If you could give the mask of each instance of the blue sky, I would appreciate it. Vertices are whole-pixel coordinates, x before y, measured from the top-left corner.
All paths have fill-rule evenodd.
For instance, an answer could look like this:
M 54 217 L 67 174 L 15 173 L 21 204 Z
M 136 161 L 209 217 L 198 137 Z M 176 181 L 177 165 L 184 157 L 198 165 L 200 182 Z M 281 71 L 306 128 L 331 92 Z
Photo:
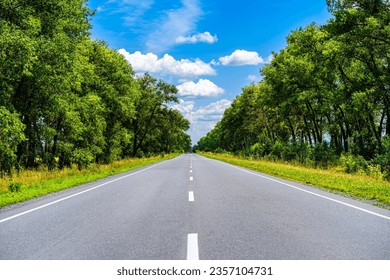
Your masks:
M 180 102 L 174 106 L 192 123 L 189 132 L 194 144 L 215 126 L 236 96 L 240 94 L 243 87 L 261 79 L 259 71 L 272 57 L 272 52 L 277 52 L 286 46 L 286 37 L 291 31 L 312 23 L 324 24 L 332 16 L 327 12 L 326 0 L 242 0 L 238 1 L 218 0 L 113 0 L 107 1 L 89 0 L 88 4 L 91 9 L 95 9 L 96 13 L 92 21 L 92 37 L 106 41 L 111 48 L 118 50 L 132 65 L 136 73 L 141 74 L 146 72 L 178 87 Z

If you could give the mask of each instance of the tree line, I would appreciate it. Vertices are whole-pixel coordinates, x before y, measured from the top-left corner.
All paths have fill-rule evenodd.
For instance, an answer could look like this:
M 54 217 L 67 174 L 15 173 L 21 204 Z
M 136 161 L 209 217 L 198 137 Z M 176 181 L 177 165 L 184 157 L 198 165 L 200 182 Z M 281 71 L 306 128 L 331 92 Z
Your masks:
M 334 16 L 324 25 L 312 24 L 290 33 L 287 38 L 287 47 L 275 54 L 273 60 L 261 69 L 262 80 L 258 83 L 247 86 L 232 104 L 216 127 L 198 142 L 195 148 L 204 151 L 228 151 L 254 157 L 263 157 L 288 161 L 297 161 L 304 164 L 326 167 L 331 164 L 344 163 L 347 172 L 354 172 L 360 169 L 366 171 L 377 169 L 390 178 L 390 1 L 380 0 L 328 0 L 327 5 Z
M 190 138 L 185 132 L 189 127 L 189 123 L 178 111 L 169 108 L 169 104 L 178 102 L 176 87 L 146 74 L 140 77 L 136 76 L 131 67 L 118 52 L 109 48 L 104 42 L 90 39 L 90 23 L 93 12 L 88 7 L 85 0 L 1 0 L 0 8 L 0 175 L 9 174 L 15 169 L 45 166 L 50 169 L 67 167 L 76 164 L 81 168 L 92 163 L 107 163 L 126 157 L 139 157 L 189 149 L 191 144 Z

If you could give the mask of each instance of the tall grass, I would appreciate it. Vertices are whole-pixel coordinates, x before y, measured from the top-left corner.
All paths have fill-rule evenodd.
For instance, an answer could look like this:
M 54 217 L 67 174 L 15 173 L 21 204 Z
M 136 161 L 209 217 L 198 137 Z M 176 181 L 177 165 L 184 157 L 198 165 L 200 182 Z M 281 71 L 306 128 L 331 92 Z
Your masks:
M 0 178 L 0 207 L 42 196 L 54 192 L 79 185 L 124 172 L 147 165 L 176 157 L 179 154 L 171 154 L 169 155 L 138 159 L 126 159 L 105 165 L 93 165 L 88 168 L 80 170 L 75 166 L 71 168 L 67 168 L 60 170 L 49 171 L 43 168 L 39 170 L 24 170 L 20 172 L 12 177 L 6 177 Z
M 337 192 L 360 199 L 366 200 L 378 206 L 390 209 L 390 182 L 383 179 L 360 174 L 348 174 L 344 172 L 339 168 L 325 170 L 316 168 L 311 168 L 279 162 L 272 162 L 264 160 L 250 160 L 227 154 L 203 153 L 199 154 L 210 158 L 219 160 L 260 172 L 301 183 L 318 187 L 332 191 Z

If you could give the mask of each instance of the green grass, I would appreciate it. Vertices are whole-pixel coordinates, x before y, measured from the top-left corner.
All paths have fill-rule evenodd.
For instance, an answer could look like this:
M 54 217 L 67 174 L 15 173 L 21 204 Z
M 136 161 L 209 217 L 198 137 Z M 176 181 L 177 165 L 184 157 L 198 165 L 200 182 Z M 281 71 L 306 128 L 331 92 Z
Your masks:
M 264 160 L 249 160 L 226 154 L 198 153 L 204 156 L 247 168 L 256 171 L 279 177 L 285 179 L 317 187 L 356 198 L 357 199 L 364 200 L 378 206 L 385 208 L 390 209 L 390 182 L 381 179 L 363 175 L 355 175 L 342 172 L 338 168 L 326 170 L 311 168 L 300 166 L 295 166 L 290 164 L 278 162 L 272 162 Z
M 122 173 L 140 167 L 176 157 L 178 154 L 170 154 L 163 157 L 159 156 L 155 157 L 139 159 L 127 159 L 119 161 L 106 165 L 94 165 L 86 169 L 79 170 L 75 167 L 61 170 L 50 171 L 46 170 L 29 170 L 21 171 L 17 176 L 0 178 L 0 207 L 28 200 L 34 198 L 40 197 L 47 194 L 73 187 L 107 177 L 111 175 Z

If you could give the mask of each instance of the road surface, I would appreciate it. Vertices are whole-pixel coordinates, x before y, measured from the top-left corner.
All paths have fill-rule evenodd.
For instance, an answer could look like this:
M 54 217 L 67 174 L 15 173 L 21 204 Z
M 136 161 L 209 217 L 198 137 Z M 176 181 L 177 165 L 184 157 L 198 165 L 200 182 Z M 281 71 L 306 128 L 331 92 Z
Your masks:
M 307 260 L 340 259 L 390 259 L 390 211 L 316 189 L 258 173 L 193 154 L 186 154 L 173 159 L 126 173 L 0 210 L 0 259 L 109 259 L 113 260 L 130 259 L 134 260 L 229 259 L 303 259 Z

